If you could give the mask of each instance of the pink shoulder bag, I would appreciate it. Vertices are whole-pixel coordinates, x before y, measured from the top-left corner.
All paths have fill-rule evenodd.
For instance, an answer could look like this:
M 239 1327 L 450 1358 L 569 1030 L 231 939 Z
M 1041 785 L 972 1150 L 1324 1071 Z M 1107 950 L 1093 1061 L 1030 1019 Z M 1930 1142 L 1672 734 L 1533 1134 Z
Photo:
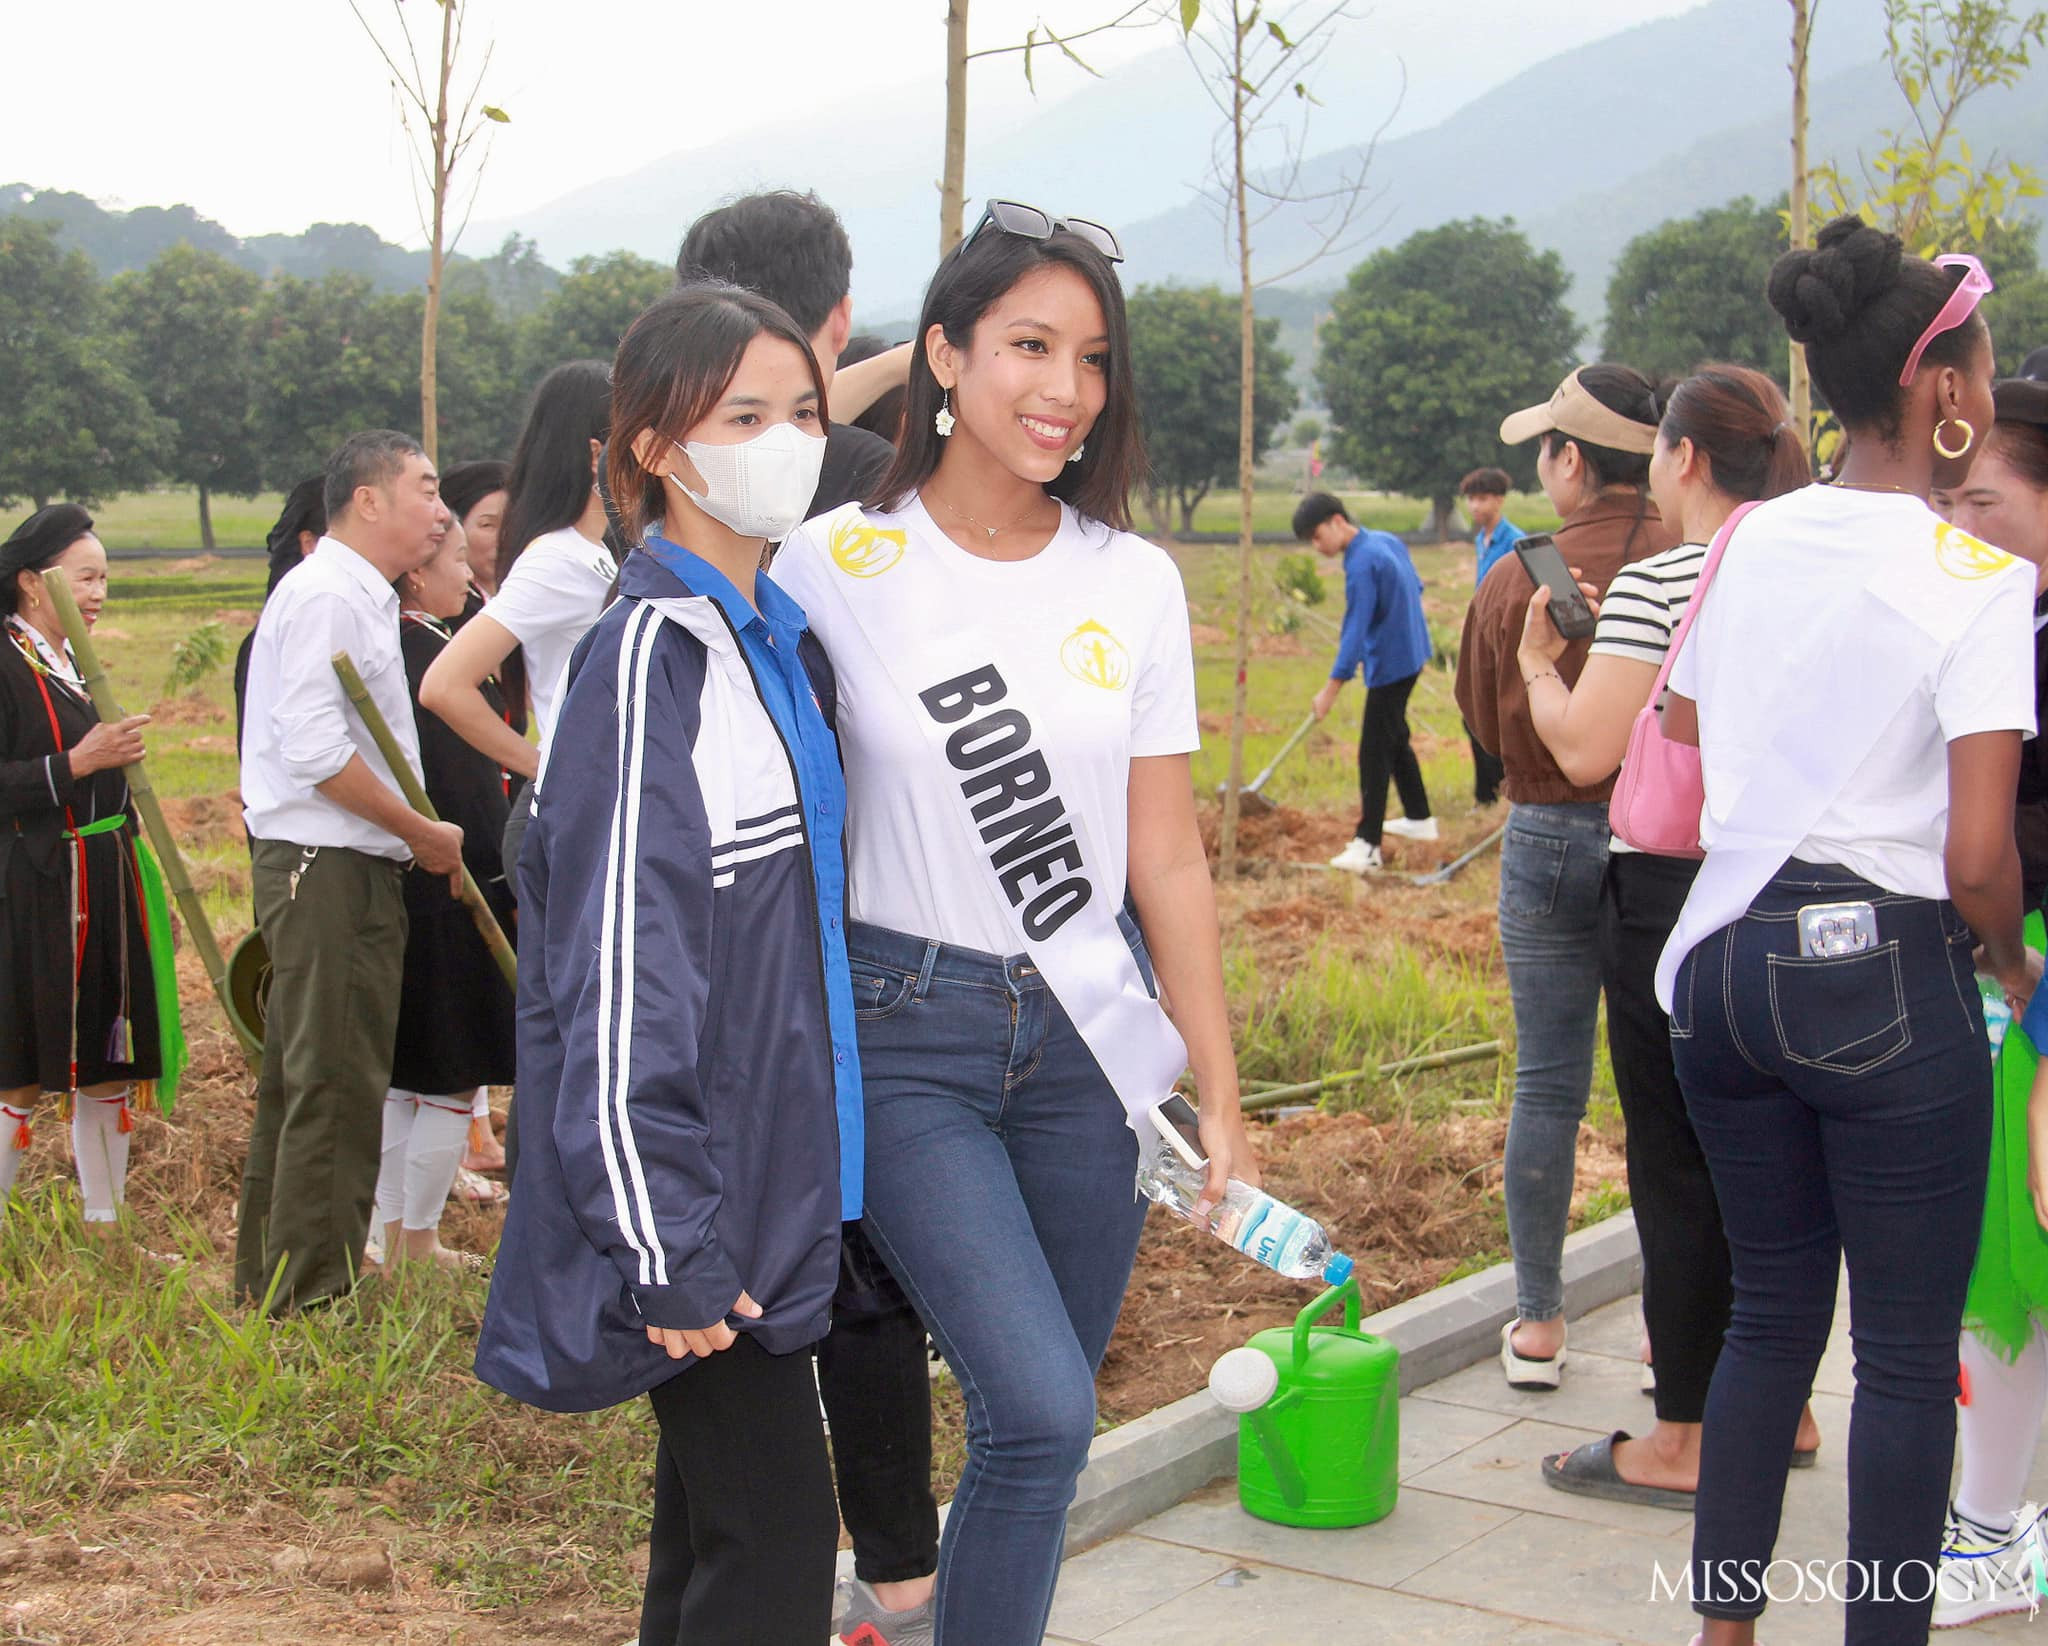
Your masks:
M 1757 505 L 1748 501 L 1737 508 L 1715 536 L 1683 617 L 1670 642 L 1647 703 L 1636 718 L 1610 801 L 1610 824 L 1613 834 L 1627 845 L 1649 854 L 1696 859 L 1705 856 L 1699 842 L 1699 828 L 1705 800 L 1699 749 L 1665 737 L 1659 712 L 1672 668 L 1691 629 L 1736 525 Z

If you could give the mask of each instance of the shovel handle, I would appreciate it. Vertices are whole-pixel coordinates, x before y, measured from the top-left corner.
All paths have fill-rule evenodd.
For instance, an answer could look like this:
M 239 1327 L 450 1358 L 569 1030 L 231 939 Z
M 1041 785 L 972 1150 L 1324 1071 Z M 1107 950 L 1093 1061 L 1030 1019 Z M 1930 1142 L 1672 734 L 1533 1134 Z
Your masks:
M 1268 764 L 1247 787 L 1247 792 L 1257 792 L 1309 733 L 1318 721 L 1312 712 L 1299 725 Z

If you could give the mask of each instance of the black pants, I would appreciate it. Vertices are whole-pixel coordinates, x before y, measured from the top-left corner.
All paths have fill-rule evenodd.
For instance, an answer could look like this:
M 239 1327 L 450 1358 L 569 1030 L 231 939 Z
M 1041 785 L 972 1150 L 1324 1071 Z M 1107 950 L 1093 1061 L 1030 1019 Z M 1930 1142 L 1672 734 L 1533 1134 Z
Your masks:
M 1655 1414 L 1666 1422 L 1700 1423 L 1733 1304 L 1730 1256 L 1712 1179 L 1675 1074 L 1668 1019 L 1655 1000 L 1653 972 L 1699 868 L 1695 862 L 1619 851 L 1609 857 L 1600 910 L 1600 956 L 1610 1052 L 1625 1126 L 1630 1193 L 1644 1262 L 1643 1305 L 1656 1374 Z
M 829 1636 L 838 1524 L 809 1348 L 778 1357 L 743 1332 L 732 1347 L 694 1364 L 648 1394 L 662 1434 L 657 1456 L 649 1573 L 637 1639 L 644 1646 L 815 1646 Z
M 856 1222 L 843 1226 L 840 1284 L 834 1300 L 832 1330 L 818 1349 L 819 1388 L 830 1425 L 840 1512 L 853 1544 L 856 1575 L 869 1584 L 905 1582 L 936 1571 L 939 1536 L 937 1506 L 931 1490 L 931 1402 L 925 1327 Z
M 1473 763 L 1475 804 L 1484 806 L 1493 804 L 1499 797 L 1504 777 L 1504 764 L 1497 756 L 1485 749 L 1467 723 L 1466 730 Z
M 1367 689 L 1358 753 L 1361 811 L 1357 837 L 1377 847 L 1384 832 L 1387 790 L 1390 778 L 1399 795 L 1407 818 L 1419 821 L 1431 816 L 1428 797 L 1410 738 L 1406 706 L 1420 674 Z

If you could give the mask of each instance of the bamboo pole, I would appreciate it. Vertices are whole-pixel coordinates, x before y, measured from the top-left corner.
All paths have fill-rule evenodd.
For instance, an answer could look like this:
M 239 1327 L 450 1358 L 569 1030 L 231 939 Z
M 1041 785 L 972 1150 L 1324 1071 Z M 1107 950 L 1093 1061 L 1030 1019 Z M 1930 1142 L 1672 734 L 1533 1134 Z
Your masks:
M 334 654 L 331 663 L 349 699 L 355 705 L 408 804 L 422 815 L 439 822 L 439 817 L 349 655 L 345 651 Z M 461 871 L 461 899 L 509 987 L 517 988 L 517 962 L 515 953 L 465 864 Z
M 167 824 L 144 762 L 139 760 L 123 768 L 131 798 L 161 862 L 167 882 L 204 967 L 246 1057 L 253 1063 L 260 1059 L 261 1048 L 246 1036 L 229 1001 L 227 968 L 175 840 Z M 124 715 L 91 640 L 89 631 L 61 569 L 46 569 L 42 576 L 101 722 L 112 723 Z
M 1247 1112 L 1268 1108 L 1293 1099 L 1310 1096 L 1331 1087 L 1495 1059 L 1503 1052 L 1503 1043 L 1495 1040 L 1476 1045 L 1338 1073 L 1317 1080 L 1274 1087 L 1243 1096 L 1240 1107 Z

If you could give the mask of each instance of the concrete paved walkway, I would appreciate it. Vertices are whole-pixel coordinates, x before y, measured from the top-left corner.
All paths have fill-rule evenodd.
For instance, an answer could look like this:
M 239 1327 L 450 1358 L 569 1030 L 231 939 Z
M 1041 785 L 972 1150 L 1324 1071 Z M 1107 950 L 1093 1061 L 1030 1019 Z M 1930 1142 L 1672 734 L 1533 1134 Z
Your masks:
M 1067 1563 L 1051 1618 L 1051 1646 L 1340 1646 L 1367 1641 L 1434 1646 L 1579 1646 L 1590 1640 L 1685 1646 L 1697 1624 L 1685 1601 L 1653 1598 L 1656 1570 L 1682 1583 L 1693 1527 L 1690 1515 L 1569 1496 L 1547 1487 L 1537 1474 L 1540 1457 L 1623 1427 L 1639 1433 L 1652 1421 L 1651 1401 L 1638 1392 L 1639 1315 L 1633 1298 L 1574 1321 L 1563 1388 L 1533 1395 L 1509 1390 L 1492 1360 L 1426 1386 L 1401 1402 L 1401 1501 L 1386 1521 L 1348 1531 L 1301 1531 L 1254 1520 L 1237 1506 L 1234 1483 L 1209 1489 Z M 1835 1560 L 1846 1553 L 1845 1463 L 1852 1374 L 1844 1311 L 1817 1381 L 1814 1404 L 1824 1439 L 1819 1467 L 1790 1476 L 1779 1558 Z M 1766 1646 L 1830 1646 L 1841 1639 L 1841 1607 L 1822 1601 L 1772 1607 L 1760 1631 Z M 2031 1621 L 2021 1612 L 1943 1637 L 1956 1645 L 2025 1639 Z M 2038 1465 L 2032 1495 L 2048 1492 L 2048 1476 Z M 2048 1643 L 2048 1614 L 2037 1623 Z

